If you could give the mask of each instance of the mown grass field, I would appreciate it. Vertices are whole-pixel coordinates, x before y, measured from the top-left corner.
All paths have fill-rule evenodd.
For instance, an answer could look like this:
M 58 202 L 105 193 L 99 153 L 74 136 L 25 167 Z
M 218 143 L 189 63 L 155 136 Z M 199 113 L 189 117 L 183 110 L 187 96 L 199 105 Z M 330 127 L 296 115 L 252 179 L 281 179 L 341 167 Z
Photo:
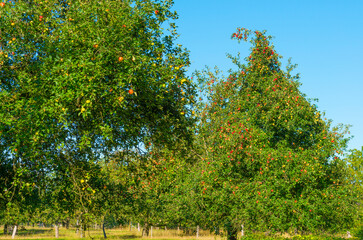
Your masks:
M 133 227 L 131 231 L 128 226 L 124 228 L 106 229 L 107 238 L 112 239 L 125 239 L 129 240 L 138 239 L 151 239 L 155 240 L 160 239 L 196 239 L 196 235 L 190 235 L 184 234 L 182 230 L 177 230 L 169 229 L 167 230 L 163 229 L 153 228 L 152 232 L 152 236 L 146 237 L 142 237 L 142 232 Z M 55 233 L 54 228 L 44 227 L 46 228 L 38 227 L 29 227 L 25 226 L 25 229 L 19 230 L 15 238 L 18 239 L 55 239 Z M 59 230 L 59 239 L 76 239 L 80 238 L 80 232 L 77 233 L 76 228 L 70 228 L 68 229 L 60 227 Z M 102 229 L 97 229 L 91 228 L 86 230 L 84 239 L 103 239 L 103 234 Z M 221 237 L 210 234 L 209 231 L 205 231 L 201 230 L 198 240 L 221 240 Z M 0 239 L 11 239 L 11 235 L 4 235 L 2 231 L 0 234 Z M 1 231 L 3 228 L 1 226 Z
M 212 234 L 208 231 L 200 230 L 198 239 L 195 234 L 185 234 L 182 230 L 166 229 L 168 230 L 163 229 L 153 228 L 152 236 L 146 237 L 142 237 L 142 232 L 133 227 L 131 231 L 128 226 L 127 228 L 106 229 L 107 237 L 108 239 L 143 240 L 149 239 L 156 240 L 226 240 L 225 236 L 216 235 Z M 306 235 L 302 236 L 300 235 L 290 236 L 287 234 L 278 234 L 271 236 L 267 236 L 262 233 L 247 234 L 242 239 L 240 235 L 237 238 L 245 240 L 266 239 L 286 239 L 299 240 L 297 239 L 306 240 L 340 240 L 347 239 L 345 234 L 327 235 L 318 236 L 314 235 Z M 26 239 L 34 240 L 37 239 L 46 240 L 50 239 L 55 240 L 55 233 L 54 228 L 44 227 L 46 228 L 25 226 L 24 228 L 20 227 L 20 229 L 17 233 L 15 239 L 19 240 Z M 59 240 L 80 239 L 80 232 L 77 232 L 75 228 L 65 229 L 67 228 L 59 227 Z M 103 234 L 102 229 L 97 229 L 91 228 L 85 232 L 85 237 L 82 239 L 89 240 L 94 240 L 103 239 Z M 0 239 L 11 239 L 11 235 L 4 235 L 1 230 Z M 349 239 L 359 240 L 363 238 L 358 237 L 353 237 Z

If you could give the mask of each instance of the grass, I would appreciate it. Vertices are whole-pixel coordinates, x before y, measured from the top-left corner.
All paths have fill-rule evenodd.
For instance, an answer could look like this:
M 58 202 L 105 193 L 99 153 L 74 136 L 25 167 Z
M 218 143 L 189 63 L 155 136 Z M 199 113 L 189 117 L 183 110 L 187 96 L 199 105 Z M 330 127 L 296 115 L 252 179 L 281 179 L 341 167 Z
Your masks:
M 188 235 L 180 231 L 172 229 L 164 230 L 166 229 L 153 228 L 152 237 L 142 237 L 142 232 L 133 227 L 131 231 L 128 227 L 126 228 L 106 229 L 107 238 L 113 240 L 119 239 L 130 240 L 141 240 L 139 239 L 159 240 L 225 240 L 226 237 L 217 236 L 207 231 L 200 230 L 200 233 L 198 238 L 194 235 Z M 19 240 L 23 239 L 30 240 L 55 240 L 55 233 L 54 228 L 31 227 L 27 226 L 24 228 L 20 227 L 15 239 Z M 290 236 L 286 235 L 272 236 L 265 236 L 263 233 L 246 236 L 242 239 L 244 240 L 271 239 L 277 239 L 284 240 L 282 239 L 301 240 L 340 240 L 345 239 L 343 235 L 329 236 L 315 236 L 311 235 L 303 236 Z M 63 240 L 80 239 L 80 232 L 77 233 L 75 228 L 65 229 L 67 228 L 59 227 L 59 236 L 58 240 Z M 85 232 L 85 240 L 98 240 L 103 239 L 103 234 L 102 229 L 97 229 L 91 228 Z M 4 235 L 1 230 L 0 236 L 0 240 L 11 239 L 11 235 Z M 351 238 L 351 240 L 357 240 L 360 238 Z M 241 240 L 241 236 L 237 236 Z
M 153 228 L 152 232 L 152 236 L 146 237 L 142 237 L 142 232 L 134 228 L 131 230 L 127 227 L 128 228 L 106 229 L 107 239 L 114 239 L 137 240 L 142 239 L 164 240 L 172 239 L 175 240 L 179 239 L 188 240 L 195 240 L 197 236 L 193 235 L 185 235 L 181 229 L 180 231 L 171 229 L 165 230 L 163 229 Z M 22 239 L 32 239 L 30 240 L 40 239 L 44 240 L 51 239 L 55 239 L 55 233 L 54 228 L 50 228 L 34 227 L 27 226 L 23 229 L 18 231 L 15 238 L 19 240 Z M 70 228 L 68 229 L 61 227 L 59 229 L 59 240 L 68 239 L 76 239 L 80 238 L 80 232 L 77 233 L 75 228 Z M 85 238 L 90 240 L 95 239 L 103 239 L 103 234 L 102 229 L 95 229 L 91 228 L 85 232 Z M 210 234 L 209 231 L 205 231 L 201 230 L 198 240 L 221 240 L 221 237 Z M 11 239 L 11 235 L 4 235 L 1 230 L 0 236 L 0 240 L 5 239 Z

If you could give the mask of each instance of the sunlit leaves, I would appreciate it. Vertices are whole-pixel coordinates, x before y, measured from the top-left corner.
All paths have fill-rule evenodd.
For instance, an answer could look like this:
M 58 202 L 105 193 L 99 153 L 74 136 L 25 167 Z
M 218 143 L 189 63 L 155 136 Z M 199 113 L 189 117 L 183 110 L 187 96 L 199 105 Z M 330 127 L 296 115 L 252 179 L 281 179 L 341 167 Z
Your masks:
M 196 75 L 208 100 L 201 108 L 201 118 L 198 138 L 203 158 L 197 171 L 204 189 L 200 193 L 200 201 L 210 206 L 206 211 L 224 213 L 224 218 L 210 216 L 215 221 L 238 228 L 242 224 L 255 229 L 285 231 L 296 229 L 313 231 L 321 228 L 334 229 L 338 225 L 344 225 L 354 216 L 348 211 L 356 206 L 351 202 L 353 194 L 346 180 L 346 169 L 339 154 L 346 148 L 345 127 L 331 128 L 330 122 L 323 120 L 321 114 L 299 89 L 298 76 L 291 76 L 292 67 L 290 65 L 285 73 L 280 67 L 279 56 L 271 43 L 271 38 L 263 32 L 255 31 L 252 36 L 251 30 L 239 29 L 232 37 L 238 40 L 250 40 L 252 46 L 250 55 L 242 63 L 238 57 L 231 57 L 239 69 L 229 72 L 227 77 L 220 76 L 217 69 L 214 73 L 208 69 Z M 320 198 L 323 193 L 330 198 Z M 325 224 L 334 220 L 336 224 Z
M 58 174 L 55 166 L 60 165 L 66 168 L 70 166 L 64 157 L 65 154 L 80 171 L 96 171 L 91 165 L 101 157 L 106 157 L 116 150 L 137 148 L 142 149 L 144 142 L 150 142 L 155 146 L 171 145 L 181 139 L 190 139 L 192 134 L 190 127 L 194 122 L 191 110 L 193 103 L 194 87 L 191 81 L 187 80 L 186 73 L 189 64 L 188 53 L 182 46 L 174 44 L 177 34 L 174 21 L 178 16 L 170 9 L 173 1 L 160 1 L 156 0 L 144 1 L 81 1 L 75 0 L 65 1 L 47 0 L 49 1 L 8 1 L 0 10 L 0 152 L 5 153 L 1 160 L 13 161 L 13 167 L 23 169 L 25 165 L 39 175 L 37 181 L 42 182 L 41 173 L 45 175 Z M 87 190 L 80 198 L 95 201 L 88 197 L 97 191 L 91 185 L 79 188 Z M 170 25 L 168 30 L 163 30 L 162 26 Z

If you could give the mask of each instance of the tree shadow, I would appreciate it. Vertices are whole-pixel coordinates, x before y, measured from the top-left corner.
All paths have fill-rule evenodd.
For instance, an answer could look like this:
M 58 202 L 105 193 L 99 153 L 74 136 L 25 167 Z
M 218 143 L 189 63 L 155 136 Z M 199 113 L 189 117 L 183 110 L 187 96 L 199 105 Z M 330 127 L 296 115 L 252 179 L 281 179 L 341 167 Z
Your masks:
M 35 235 L 48 233 L 52 231 L 51 229 L 32 229 L 28 230 L 24 229 L 21 229 L 17 231 L 16 236 L 24 236 Z M 2 236 L 11 236 L 12 233 L 4 234 L 2 231 L 0 234 L 0 238 Z
M 110 236 L 110 238 L 114 238 L 115 240 L 115 238 L 120 239 L 138 239 L 141 237 L 134 234 L 129 234 L 127 235 L 120 235 L 122 236 L 118 235 Z

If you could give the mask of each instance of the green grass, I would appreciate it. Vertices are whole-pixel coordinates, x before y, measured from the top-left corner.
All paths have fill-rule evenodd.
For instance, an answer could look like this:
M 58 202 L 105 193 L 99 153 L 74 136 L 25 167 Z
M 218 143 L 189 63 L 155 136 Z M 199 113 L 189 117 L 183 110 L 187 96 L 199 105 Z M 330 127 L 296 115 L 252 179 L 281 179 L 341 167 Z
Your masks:
M 55 233 L 54 228 L 25 227 L 25 230 L 19 230 L 15 238 L 19 240 L 22 239 L 29 239 L 33 240 L 37 239 L 46 240 L 51 239 L 55 239 Z M 155 240 L 179 239 L 183 239 L 187 240 L 196 239 L 195 235 L 185 235 L 182 231 L 172 230 L 168 230 L 153 228 L 153 237 L 144 237 L 143 239 L 149 238 Z M 116 229 L 106 229 L 107 239 L 117 239 L 134 240 L 142 238 L 142 232 L 133 228 L 130 232 L 129 228 L 120 228 Z M 80 238 L 80 232 L 77 233 L 75 228 L 68 229 L 60 227 L 59 230 L 59 240 L 66 239 L 76 239 Z M 89 229 L 84 234 L 85 238 L 83 239 L 92 240 L 103 239 L 103 234 L 102 229 Z M 220 236 L 215 236 L 210 234 L 206 231 L 201 231 L 198 240 L 221 240 Z M 5 239 L 11 239 L 11 235 L 4 235 L 1 231 L 0 236 L 0 240 Z
M 168 230 L 153 228 L 153 236 L 143 237 L 141 232 L 134 228 L 130 232 L 129 228 L 119 228 L 117 229 L 106 229 L 107 237 L 109 239 L 134 240 L 148 239 L 157 240 L 195 240 L 197 239 L 195 235 L 187 235 L 180 231 L 170 229 Z M 239 236 L 239 240 L 272 240 L 270 239 L 279 240 L 284 240 L 288 239 L 293 240 L 340 240 L 347 239 L 342 235 L 337 235 L 333 236 L 325 235 L 327 236 L 306 235 L 302 236 L 298 235 L 294 236 L 290 236 L 286 234 L 273 236 L 265 236 L 263 233 L 257 234 L 248 233 L 248 235 L 243 237 Z M 15 239 L 20 240 L 55 240 L 55 233 L 53 228 L 26 227 L 18 232 Z M 58 240 L 65 240 L 80 239 L 80 232 L 77 233 L 75 228 L 65 229 L 67 228 L 59 227 L 59 236 Z M 102 229 L 90 229 L 85 232 L 85 240 L 98 240 L 103 239 Z M 199 240 L 225 240 L 226 237 L 217 236 L 202 230 L 198 239 Z M 4 235 L 1 231 L 0 236 L 0 240 L 11 239 L 11 235 Z M 360 240 L 363 238 L 353 237 L 352 240 Z

